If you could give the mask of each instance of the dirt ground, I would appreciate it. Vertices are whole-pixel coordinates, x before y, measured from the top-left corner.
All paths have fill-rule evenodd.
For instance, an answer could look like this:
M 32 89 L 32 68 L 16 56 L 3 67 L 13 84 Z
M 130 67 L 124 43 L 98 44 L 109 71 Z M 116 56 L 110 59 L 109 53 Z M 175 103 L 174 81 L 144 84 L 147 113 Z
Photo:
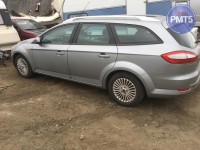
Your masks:
M 11 62 L 6 62 L 7 66 L 5 67 L 0 66 L 0 149 L 3 150 L 90 150 L 126 150 L 130 149 L 135 150 L 160 150 L 164 149 L 175 150 L 192 150 L 200 148 L 200 87 L 192 93 L 186 96 L 173 99 L 145 99 L 143 103 L 137 107 L 129 108 L 119 106 L 114 102 L 110 98 L 106 91 L 96 88 L 71 82 L 40 75 L 36 75 L 33 79 L 25 79 L 18 76 L 16 71 Z

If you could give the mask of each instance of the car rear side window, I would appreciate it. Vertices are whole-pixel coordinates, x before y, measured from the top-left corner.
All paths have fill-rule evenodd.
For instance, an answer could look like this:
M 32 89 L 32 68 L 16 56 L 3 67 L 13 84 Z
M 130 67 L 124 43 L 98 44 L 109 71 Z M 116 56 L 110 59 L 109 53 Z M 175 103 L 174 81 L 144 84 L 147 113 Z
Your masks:
M 117 39 L 118 44 L 127 44 L 140 45 L 155 44 L 159 44 L 163 43 L 161 39 L 150 30 L 144 27 L 139 26 L 127 25 L 122 25 L 114 24 L 113 26 L 112 24 L 112 29 L 113 29 Z
M 185 34 L 179 34 L 173 31 L 169 28 L 167 29 L 168 31 L 180 45 L 186 47 L 190 48 L 194 48 L 198 45 L 195 43 L 196 40 L 194 36 L 193 37 L 192 33 L 189 32 Z
M 107 27 L 107 25 L 105 24 L 100 24 L 94 23 L 96 24 L 82 24 L 76 43 L 78 44 L 87 45 L 105 45 L 110 43 L 110 38 L 109 33 Z

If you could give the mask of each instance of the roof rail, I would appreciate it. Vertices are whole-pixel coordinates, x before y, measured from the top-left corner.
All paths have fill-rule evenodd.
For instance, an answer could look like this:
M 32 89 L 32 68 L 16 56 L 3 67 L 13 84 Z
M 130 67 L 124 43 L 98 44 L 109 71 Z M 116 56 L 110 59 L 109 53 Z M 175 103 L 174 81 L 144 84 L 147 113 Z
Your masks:
M 73 21 L 80 20 L 124 20 L 139 21 L 160 21 L 164 20 L 164 17 L 153 15 L 146 15 L 148 16 L 142 15 L 136 15 L 132 16 L 126 15 L 112 15 L 108 16 L 89 16 L 81 17 L 73 18 Z
M 111 16 L 93 16 L 81 17 L 73 18 L 73 21 L 80 20 L 130 20 L 141 21 L 141 19 L 137 17 L 131 16 L 120 15 L 122 16 L 118 15 L 119 16 L 113 15 L 109 15 Z
M 153 15 L 146 15 L 148 16 L 143 15 L 139 15 L 135 16 L 137 15 L 132 16 L 126 15 L 110 15 L 108 16 L 87 16 L 81 17 L 71 18 L 63 22 L 64 23 L 77 21 L 82 20 L 123 20 L 138 21 L 146 21 L 157 22 L 161 22 L 166 19 L 165 18 L 165 17 Z

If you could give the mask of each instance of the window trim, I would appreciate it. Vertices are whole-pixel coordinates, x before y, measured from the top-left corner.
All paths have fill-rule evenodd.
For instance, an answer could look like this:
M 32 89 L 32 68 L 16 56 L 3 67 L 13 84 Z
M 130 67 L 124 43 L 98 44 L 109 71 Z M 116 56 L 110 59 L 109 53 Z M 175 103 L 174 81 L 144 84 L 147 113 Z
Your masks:
M 109 23 L 99 22 L 80 22 L 74 37 L 72 43 L 74 45 L 89 45 L 93 46 L 91 45 L 98 46 L 111 46 L 115 45 L 116 47 L 116 44 L 111 28 Z M 81 44 L 77 43 L 78 37 L 80 33 L 81 29 L 83 25 L 84 24 L 97 24 L 106 25 L 107 31 L 108 29 L 108 33 L 110 40 L 111 41 L 107 44 Z
M 162 44 L 164 43 L 162 39 L 154 32 L 150 29 L 144 26 L 131 24 L 114 23 L 113 23 L 110 24 L 113 34 L 114 34 L 114 36 L 117 46 L 123 46 L 138 45 L 151 45 Z M 119 38 L 118 37 L 117 33 L 115 29 L 115 25 L 127 26 L 134 27 L 138 27 L 144 29 L 148 31 L 152 34 L 157 38 L 158 42 L 140 42 L 128 43 L 124 43 L 120 42 Z
M 59 44 L 51 43 L 42 43 L 41 41 L 41 45 L 47 45 L 45 44 L 54 45 L 70 45 L 72 42 L 73 38 L 78 26 L 78 23 L 68 23 L 70 24 L 59 25 L 51 29 L 46 32 L 45 32 L 41 35 L 39 36 L 42 42 L 44 35 L 45 35 L 52 31 L 57 29 L 60 28 L 64 27 L 65 26 L 66 27 L 70 25 L 75 25 L 75 26 L 73 30 L 70 38 L 68 43 Z M 33 44 L 36 44 L 36 42 L 34 39 Z

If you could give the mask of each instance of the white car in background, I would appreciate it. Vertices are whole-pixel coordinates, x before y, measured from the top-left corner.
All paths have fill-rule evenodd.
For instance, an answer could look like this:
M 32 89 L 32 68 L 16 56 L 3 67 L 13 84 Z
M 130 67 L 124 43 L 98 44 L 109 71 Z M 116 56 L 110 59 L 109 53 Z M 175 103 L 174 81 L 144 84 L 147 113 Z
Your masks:
M 8 10 L 7 10 L 5 5 L 3 1 L 1 0 L 0 1 L 0 49 L 4 51 L 8 51 L 11 50 L 11 47 L 18 43 L 20 40 L 19 36 L 17 32 L 14 28 L 12 24 L 12 23 Z

